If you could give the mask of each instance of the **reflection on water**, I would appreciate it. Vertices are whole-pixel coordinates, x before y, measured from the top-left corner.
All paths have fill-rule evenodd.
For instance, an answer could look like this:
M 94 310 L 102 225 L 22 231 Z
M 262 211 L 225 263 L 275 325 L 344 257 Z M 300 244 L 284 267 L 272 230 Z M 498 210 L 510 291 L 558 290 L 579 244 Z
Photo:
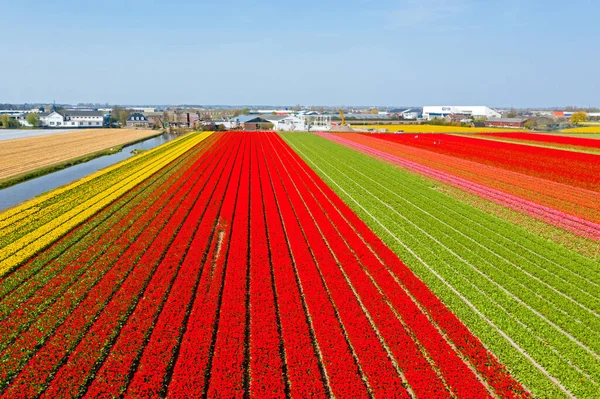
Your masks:
M 148 150 L 170 141 L 178 137 L 178 135 L 165 133 L 163 135 L 148 139 L 132 145 L 124 147 L 122 151 L 111 155 L 103 156 L 81 164 L 76 165 L 30 180 L 0 190 L 0 211 L 8 208 L 53 189 L 65 185 L 111 165 L 133 156 L 132 151 L 136 149 L 139 150 Z

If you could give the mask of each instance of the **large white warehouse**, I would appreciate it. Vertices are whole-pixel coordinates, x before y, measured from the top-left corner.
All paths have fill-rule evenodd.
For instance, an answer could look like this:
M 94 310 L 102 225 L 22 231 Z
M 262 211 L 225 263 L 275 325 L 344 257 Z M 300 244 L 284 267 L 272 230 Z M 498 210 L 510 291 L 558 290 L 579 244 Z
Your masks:
M 500 118 L 501 114 L 486 106 L 425 106 L 423 109 L 423 118 L 427 120 L 431 120 L 435 118 L 444 118 L 450 115 L 457 114 L 462 114 L 474 117 L 475 118 L 483 117 L 488 118 Z

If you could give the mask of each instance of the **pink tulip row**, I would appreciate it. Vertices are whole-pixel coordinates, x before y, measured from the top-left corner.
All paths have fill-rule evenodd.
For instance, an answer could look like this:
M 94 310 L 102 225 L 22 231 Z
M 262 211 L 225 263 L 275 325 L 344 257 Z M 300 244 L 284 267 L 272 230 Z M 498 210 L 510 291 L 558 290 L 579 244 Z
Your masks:
M 600 155 L 550 148 L 503 142 L 456 135 L 440 134 L 424 134 L 420 135 L 398 134 L 373 134 L 367 136 L 390 142 L 423 149 L 440 154 L 447 155 L 462 159 L 467 159 L 478 163 L 512 171 L 589 190 L 600 191 Z
M 507 207 L 573 232 L 584 237 L 600 241 L 600 224 L 575 216 L 557 210 L 480 184 L 416 163 L 371 147 L 367 145 L 354 142 L 335 135 L 323 133 L 324 137 L 341 144 L 358 150 L 366 154 L 374 156 L 404 167 L 456 187 L 460 188 Z

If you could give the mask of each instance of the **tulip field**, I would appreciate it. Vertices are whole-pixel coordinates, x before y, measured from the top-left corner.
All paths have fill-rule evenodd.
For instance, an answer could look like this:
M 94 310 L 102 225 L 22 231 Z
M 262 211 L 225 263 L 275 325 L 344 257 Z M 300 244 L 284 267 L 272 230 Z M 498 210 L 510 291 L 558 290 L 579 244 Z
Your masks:
M 600 140 L 592 138 L 580 137 L 574 137 L 563 135 L 559 135 L 523 133 L 483 133 L 472 137 L 481 138 L 487 138 L 491 140 L 506 141 L 510 143 L 525 144 L 577 151 L 582 152 L 600 153 Z
M 532 218 L 585 240 L 589 247 L 600 245 L 600 155 L 450 135 L 240 132 L 206 132 L 189 134 L 0 213 L 0 398 L 114 397 L 393 398 L 598 398 L 600 386 L 600 257 L 584 254 L 449 195 L 444 187 L 452 187 Z M 595 145 L 577 141 L 576 146 Z
M 469 134 L 487 132 L 485 133 L 500 132 L 513 132 L 515 129 L 505 128 L 477 128 L 458 126 L 427 125 L 413 124 L 378 124 L 366 125 L 352 124 L 352 128 L 365 130 L 366 129 L 379 132 L 394 132 L 401 131 L 407 133 L 454 133 Z
M 476 194 L 497 203 L 594 240 L 600 240 L 600 155 L 536 147 L 457 136 L 446 135 L 340 134 L 328 135 L 330 139 L 360 151 L 386 160 Z

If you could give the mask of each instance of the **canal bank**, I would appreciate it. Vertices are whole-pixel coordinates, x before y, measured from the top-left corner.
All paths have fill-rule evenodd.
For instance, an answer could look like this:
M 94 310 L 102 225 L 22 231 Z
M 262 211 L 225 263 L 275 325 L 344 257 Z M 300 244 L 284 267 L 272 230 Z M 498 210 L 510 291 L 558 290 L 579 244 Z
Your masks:
M 2 189 L 45 175 L 70 167 L 83 163 L 88 162 L 96 158 L 112 155 L 121 152 L 124 148 L 165 134 L 164 132 L 152 136 L 146 137 L 116 146 L 86 154 L 84 155 L 46 166 L 4 179 L 0 179 L 0 189 Z
M 138 153 L 149 150 L 171 141 L 181 136 L 181 135 L 170 133 L 162 133 L 155 136 L 137 141 L 123 146 L 118 152 L 114 152 L 108 155 L 104 154 L 100 154 L 92 159 L 83 160 L 77 164 L 64 166 L 62 169 L 52 171 L 45 174 L 36 176 L 25 181 L 0 189 L 0 211 L 7 209 L 55 188 L 68 184 L 85 177 L 97 171 L 134 156 Z

